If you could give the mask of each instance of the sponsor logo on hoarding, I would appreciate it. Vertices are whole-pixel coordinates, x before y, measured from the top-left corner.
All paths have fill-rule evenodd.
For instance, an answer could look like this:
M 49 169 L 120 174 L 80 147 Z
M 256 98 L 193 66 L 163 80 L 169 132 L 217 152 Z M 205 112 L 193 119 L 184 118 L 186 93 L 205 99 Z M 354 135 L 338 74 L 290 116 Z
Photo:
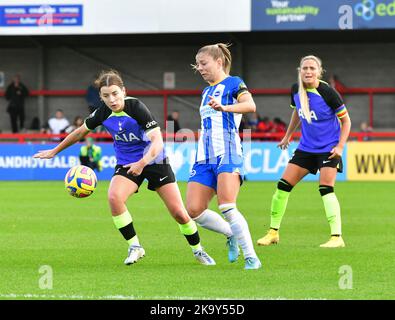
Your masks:
M 266 8 L 266 16 L 276 16 L 276 24 L 287 22 L 305 22 L 309 15 L 313 16 L 317 16 L 319 12 L 319 7 L 315 6 L 304 5 L 290 6 L 290 1 L 286 1 L 272 0 L 271 3 L 271 8 Z
M 349 142 L 348 145 L 347 161 L 348 165 L 348 171 L 347 176 L 349 180 L 374 180 L 395 181 L 395 142 Z
M 369 21 L 373 19 L 374 18 L 374 14 L 375 2 L 372 0 L 363 0 L 362 2 L 355 5 L 354 10 L 356 15 L 363 18 L 364 20 Z
M 377 16 L 378 17 L 395 16 L 395 0 L 389 3 L 380 2 L 376 4 L 374 0 L 363 0 L 362 2 L 358 3 L 354 6 L 354 11 L 357 16 L 362 18 L 366 21 L 370 21 Z
M 12 5 L 0 6 L 0 27 L 48 27 L 71 26 L 83 26 L 83 5 L 51 5 L 47 4 L 45 5 Z
M 304 30 L 313 29 L 317 30 L 356 29 L 378 29 L 387 28 L 394 29 L 395 23 L 393 19 L 395 15 L 395 0 L 333 0 L 327 1 L 305 0 L 252 0 L 251 23 L 252 30 Z

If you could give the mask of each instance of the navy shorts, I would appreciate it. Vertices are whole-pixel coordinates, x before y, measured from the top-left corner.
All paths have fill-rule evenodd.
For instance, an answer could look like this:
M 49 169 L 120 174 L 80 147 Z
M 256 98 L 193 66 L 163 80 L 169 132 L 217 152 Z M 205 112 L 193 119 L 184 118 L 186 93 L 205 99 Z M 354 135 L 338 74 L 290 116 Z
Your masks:
M 149 180 L 148 181 L 148 189 L 152 191 L 156 191 L 156 189 L 166 184 L 176 182 L 176 179 L 173 171 L 169 163 L 164 163 L 162 164 L 157 164 L 147 165 L 139 176 L 134 176 L 130 174 L 126 174 L 129 168 L 124 168 L 123 165 L 118 165 L 115 167 L 115 171 L 113 176 L 118 175 L 124 176 L 135 183 L 140 187 L 140 186 L 145 179 Z
M 324 153 L 313 153 L 302 151 L 297 149 L 292 157 L 289 162 L 299 166 L 308 170 L 313 174 L 316 174 L 319 169 L 323 167 L 329 167 L 336 168 L 339 173 L 343 172 L 343 165 L 341 157 L 331 158 L 333 159 L 327 159 L 331 154 L 330 152 Z

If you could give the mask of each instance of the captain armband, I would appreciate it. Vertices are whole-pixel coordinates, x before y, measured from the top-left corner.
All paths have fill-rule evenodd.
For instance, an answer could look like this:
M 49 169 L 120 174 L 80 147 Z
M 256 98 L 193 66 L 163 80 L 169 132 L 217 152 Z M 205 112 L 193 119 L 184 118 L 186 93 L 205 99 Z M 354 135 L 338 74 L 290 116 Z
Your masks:
M 338 119 L 340 119 L 346 116 L 347 114 L 348 113 L 346 108 L 344 104 L 343 105 L 336 109 L 335 112 Z

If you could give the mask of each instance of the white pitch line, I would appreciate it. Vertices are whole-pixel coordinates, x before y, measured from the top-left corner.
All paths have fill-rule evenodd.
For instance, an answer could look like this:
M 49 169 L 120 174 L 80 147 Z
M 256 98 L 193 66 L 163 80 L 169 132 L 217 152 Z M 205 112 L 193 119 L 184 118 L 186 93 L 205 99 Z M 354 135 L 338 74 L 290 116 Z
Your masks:
M 20 294 L 10 293 L 8 294 L 0 294 L 0 299 L 16 299 L 20 298 L 25 299 L 45 299 L 43 300 L 51 299 L 74 300 L 142 300 L 146 299 L 161 300 L 221 300 L 282 300 L 288 300 L 287 298 L 281 297 L 274 298 L 272 297 L 263 297 L 251 299 L 252 298 L 242 298 L 214 297 L 216 298 L 208 297 L 193 297 L 171 296 L 155 296 L 151 297 L 133 296 L 117 295 L 95 296 L 76 295 L 58 294 L 30 294 L 32 293 Z M 321 299 L 316 299 L 309 298 L 301 300 L 323 300 Z

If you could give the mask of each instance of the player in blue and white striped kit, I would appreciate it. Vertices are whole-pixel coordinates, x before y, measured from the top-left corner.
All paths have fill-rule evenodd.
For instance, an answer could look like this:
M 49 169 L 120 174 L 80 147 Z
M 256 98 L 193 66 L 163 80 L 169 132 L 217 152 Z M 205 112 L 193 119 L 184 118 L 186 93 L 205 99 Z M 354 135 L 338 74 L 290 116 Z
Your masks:
M 229 248 L 228 258 L 230 262 L 236 261 L 239 255 L 238 244 L 242 249 L 245 260 L 245 269 L 257 269 L 261 267 L 261 263 L 255 252 L 247 222 L 236 206 L 236 201 L 243 178 L 243 159 L 242 148 L 238 130 L 243 113 L 255 112 L 256 107 L 252 97 L 242 79 L 238 77 L 229 75 L 231 64 L 231 55 L 227 45 L 220 43 L 203 47 L 197 52 L 195 68 L 209 85 L 203 90 L 201 104 L 199 109 L 201 118 L 201 132 L 198 144 L 196 160 L 191 172 L 187 189 L 187 210 L 191 217 L 201 226 L 226 235 L 228 239 L 227 243 Z M 216 193 L 219 207 L 225 220 L 215 212 L 208 209 L 209 203 Z

